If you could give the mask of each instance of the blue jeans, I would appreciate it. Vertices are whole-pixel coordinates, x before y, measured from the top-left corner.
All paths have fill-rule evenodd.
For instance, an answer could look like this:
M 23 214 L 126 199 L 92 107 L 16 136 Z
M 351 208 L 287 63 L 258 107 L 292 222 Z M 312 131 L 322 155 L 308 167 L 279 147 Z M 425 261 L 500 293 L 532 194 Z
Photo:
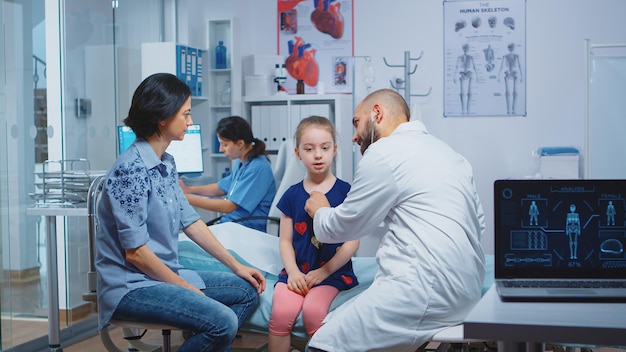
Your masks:
M 237 334 L 239 328 L 258 305 L 259 298 L 257 292 L 249 282 L 230 272 L 198 272 L 205 283 L 204 296 L 185 288 L 175 285 L 166 283 L 134 290 L 125 295 L 113 314 L 113 319 L 149 323 L 164 324 L 184 330 L 196 333 L 179 348 L 179 352 L 192 351 L 190 352 L 228 351 Z

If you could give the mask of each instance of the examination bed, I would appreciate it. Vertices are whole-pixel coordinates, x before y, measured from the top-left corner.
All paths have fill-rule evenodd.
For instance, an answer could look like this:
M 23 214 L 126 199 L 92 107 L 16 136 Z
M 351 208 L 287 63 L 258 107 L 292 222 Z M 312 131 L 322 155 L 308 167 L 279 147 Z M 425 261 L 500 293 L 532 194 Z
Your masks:
M 260 295 L 260 304 L 243 327 L 243 330 L 262 333 L 268 333 L 268 329 L 274 285 L 277 281 L 277 275 L 283 267 L 279 253 L 278 237 L 271 235 L 234 223 L 223 223 L 211 226 L 211 230 L 220 241 L 240 262 L 257 268 L 263 272 L 267 281 L 267 289 Z M 179 244 L 179 260 L 184 267 L 197 270 L 217 270 L 228 271 L 229 269 L 205 252 L 181 233 Z M 351 298 L 363 291 L 372 283 L 377 271 L 377 266 L 374 257 L 353 257 L 353 268 L 359 281 L 359 285 L 349 290 L 340 292 L 331 305 L 331 311 Z M 493 256 L 486 256 L 487 270 L 483 288 L 483 295 L 493 283 Z M 307 337 L 302 318 L 300 315 L 293 327 L 292 336 L 307 339 Z

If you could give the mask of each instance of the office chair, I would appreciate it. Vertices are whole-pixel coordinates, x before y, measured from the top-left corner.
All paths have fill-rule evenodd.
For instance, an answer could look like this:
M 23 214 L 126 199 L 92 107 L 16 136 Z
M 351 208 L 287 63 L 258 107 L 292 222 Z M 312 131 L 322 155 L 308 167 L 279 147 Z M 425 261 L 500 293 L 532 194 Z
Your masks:
M 123 338 L 128 341 L 129 349 L 133 348 L 138 351 L 152 351 L 159 350 L 163 352 L 170 352 L 177 350 L 177 346 L 172 346 L 171 339 L 171 330 L 181 330 L 174 327 L 158 324 L 130 322 L 112 320 L 111 325 L 102 330 L 100 334 L 102 343 L 109 352 L 125 352 L 118 349 L 111 339 L 109 332 L 112 326 L 114 326 L 122 328 L 123 334 Z M 150 344 L 143 341 L 142 340 L 148 330 L 161 330 L 162 340 L 162 344 L 160 345 Z

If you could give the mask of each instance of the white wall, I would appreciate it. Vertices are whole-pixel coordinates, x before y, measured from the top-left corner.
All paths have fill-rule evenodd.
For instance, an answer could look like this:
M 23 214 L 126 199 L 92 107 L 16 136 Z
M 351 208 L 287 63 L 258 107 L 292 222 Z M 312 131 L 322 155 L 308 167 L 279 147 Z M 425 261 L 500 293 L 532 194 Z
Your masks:
M 389 80 L 402 76 L 402 69 L 385 67 L 383 56 L 390 63 L 403 63 L 403 51 L 410 51 L 412 57 L 424 53 L 416 73 L 411 76 L 411 93 L 425 92 L 432 86 L 430 97 L 412 99 L 412 103 L 419 103 L 422 119 L 433 134 L 448 142 L 472 163 L 486 215 L 487 233 L 483 241 L 486 252 L 493 253 L 493 199 L 492 184 L 495 179 L 533 175 L 538 170 L 532 151 L 541 146 L 574 146 L 582 148 L 584 144 L 585 82 L 585 38 L 600 43 L 626 43 L 626 33 L 619 25 L 626 10 L 626 0 L 527 0 L 527 64 L 525 75 L 527 86 L 527 117 L 443 118 L 443 4 L 441 0 L 397 0 L 386 2 L 354 0 L 355 56 L 371 55 L 376 77 L 373 89 L 389 87 Z M 179 29 L 179 42 L 190 40 L 191 45 L 199 45 L 205 42 L 206 18 L 237 16 L 240 20 L 242 37 L 240 47 L 242 56 L 253 54 L 273 54 L 277 53 L 276 20 L 276 0 L 179 0 L 179 20 L 186 17 L 187 23 L 179 22 L 179 27 L 189 25 L 186 32 Z M 359 98 L 363 95 L 362 89 L 356 92 Z

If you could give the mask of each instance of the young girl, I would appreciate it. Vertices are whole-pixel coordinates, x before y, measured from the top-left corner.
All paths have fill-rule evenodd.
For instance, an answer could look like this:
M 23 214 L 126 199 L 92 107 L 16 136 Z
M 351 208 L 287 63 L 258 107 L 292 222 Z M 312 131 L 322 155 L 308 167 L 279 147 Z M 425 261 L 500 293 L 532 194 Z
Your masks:
M 301 310 L 308 335 L 312 336 L 322 324 L 332 302 L 340 290 L 350 289 L 359 283 L 353 271 L 351 258 L 359 247 L 359 240 L 336 244 L 322 244 L 317 241 L 313 232 L 312 219 L 303 209 L 310 192 L 317 191 L 324 193 L 333 208 L 342 203 L 350 188 L 349 184 L 335 177 L 331 172 L 332 162 L 337 150 L 335 130 L 331 122 L 324 117 L 312 116 L 301 120 L 295 134 L 295 154 L 303 163 L 307 171 L 304 180 L 290 187 L 284 194 L 276 206 L 282 211 L 281 217 L 279 249 L 284 266 L 274 290 L 272 309 L 269 325 L 269 352 L 289 351 L 291 343 L 290 334 L 294 323 Z
M 233 172 L 228 176 L 216 183 L 198 186 L 187 186 L 180 180 L 180 184 L 191 205 L 217 212 L 224 213 L 219 222 L 226 222 L 248 217 L 261 216 L 267 216 L 276 191 L 275 181 L 266 151 L 264 142 L 254 137 L 250 126 L 247 121 L 238 116 L 231 116 L 221 119 L 218 123 L 216 131 L 220 145 L 220 149 L 230 160 L 237 160 Z M 266 220 L 248 220 L 240 224 L 262 231 L 266 230 Z M 209 197 L 223 197 L 226 198 L 210 198 Z

